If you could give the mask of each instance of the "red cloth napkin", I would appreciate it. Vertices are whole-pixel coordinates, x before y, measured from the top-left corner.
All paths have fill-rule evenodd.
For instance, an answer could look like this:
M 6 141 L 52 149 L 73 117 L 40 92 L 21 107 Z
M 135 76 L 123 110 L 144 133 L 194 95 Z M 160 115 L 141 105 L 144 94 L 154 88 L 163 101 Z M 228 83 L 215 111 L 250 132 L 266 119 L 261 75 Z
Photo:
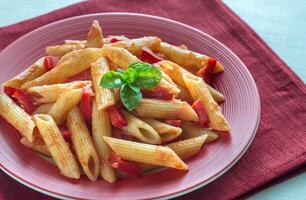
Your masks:
M 185 0 L 174 1 L 154 0 L 150 1 L 134 0 L 129 1 L 121 0 L 114 1 L 108 0 L 101 1 L 88 1 L 73 5 L 33 19 L 0 29 L 0 51 L 19 37 L 34 29 L 51 22 L 73 16 L 91 13 L 119 11 L 123 11 L 152 14 L 176 20 L 193 26 L 213 36 L 235 52 L 246 65 L 252 74 L 257 84 L 260 93 L 262 106 L 261 121 L 255 140 L 248 151 L 236 165 L 224 175 L 212 183 L 196 191 L 178 198 L 181 199 L 229 199 L 237 197 L 293 170 L 306 163 L 306 89 L 305 85 L 288 67 L 258 36 L 255 32 L 220 1 L 204 0 L 183 1 Z M 16 182 L 1 171 L 0 180 L 0 198 L 9 199 L 53 199 L 29 189 Z

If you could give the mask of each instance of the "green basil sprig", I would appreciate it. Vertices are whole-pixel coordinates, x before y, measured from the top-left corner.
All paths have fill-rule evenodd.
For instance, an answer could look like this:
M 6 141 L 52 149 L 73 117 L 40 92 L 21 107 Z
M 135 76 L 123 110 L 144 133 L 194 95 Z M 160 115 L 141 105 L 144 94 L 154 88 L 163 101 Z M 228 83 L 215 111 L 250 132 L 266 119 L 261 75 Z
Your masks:
M 149 89 L 157 85 L 161 81 L 162 75 L 161 71 L 153 65 L 147 63 L 141 62 L 137 62 L 130 65 L 127 70 L 118 69 L 118 72 L 112 71 L 108 72 L 101 77 L 100 82 L 100 86 L 111 89 L 116 88 L 120 88 L 120 97 L 123 104 L 126 108 L 130 111 L 137 107 L 140 102 L 142 98 L 142 94 L 140 89 Z

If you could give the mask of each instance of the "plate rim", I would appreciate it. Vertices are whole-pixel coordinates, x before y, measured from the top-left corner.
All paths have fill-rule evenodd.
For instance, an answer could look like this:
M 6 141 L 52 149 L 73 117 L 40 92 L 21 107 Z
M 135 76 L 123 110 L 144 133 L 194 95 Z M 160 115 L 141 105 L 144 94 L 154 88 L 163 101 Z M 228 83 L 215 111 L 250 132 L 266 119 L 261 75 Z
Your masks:
M 103 12 L 101 13 L 95 13 L 75 16 L 59 20 L 46 24 L 35 29 L 31 31 L 20 37 L 4 48 L 0 53 L 0 59 L 6 52 L 11 50 L 18 43 L 28 37 L 32 34 L 36 32 L 58 23 L 75 19 L 86 17 L 94 16 L 125 15 L 143 17 L 149 18 L 157 20 L 161 20 L 167 22 L 178 25 L 198 33 L 204 35 L 214 42 L 220 46 L 226 51 L 231 54 L 235 59 L 245 70 L 250 82 L 254 89 L 255 98 L 257 99 L 258 112 L 257 121 L 253 129 L 252 135 L 248 142 L 245 146 L 243 150 L 238 154 L 232 162 L 225 166 L 217 173 L 211 177 L 182 190 L 178 192 L 173 192 L 162 196 L 158 196 L 154 198 L 161 199 L 169 199 L 177 197 L 189 193 L 198 189 L 212 182 L 221 176 L 234 166 L 241 158 L 249 148 L 253 141 L 256 135 L 258 128 L 260 120 L 261 112 L 261 104 L 259 92 L 255 81 L 252 75 L 246 66 L 239 58 L 237 55 L 221 42 L 210 35 L 194 27 L 178 21 L 167 18 L 142 13 L 124 12 Z M 63 199 L 72 199 L 76 198 L 64 194 L 60 194 L 56 192 L 43 188 L 15 174 L 7 168 L 0 162 L 0 169 L 12 178 L 18 182 L 36 191 L 56 198 Z

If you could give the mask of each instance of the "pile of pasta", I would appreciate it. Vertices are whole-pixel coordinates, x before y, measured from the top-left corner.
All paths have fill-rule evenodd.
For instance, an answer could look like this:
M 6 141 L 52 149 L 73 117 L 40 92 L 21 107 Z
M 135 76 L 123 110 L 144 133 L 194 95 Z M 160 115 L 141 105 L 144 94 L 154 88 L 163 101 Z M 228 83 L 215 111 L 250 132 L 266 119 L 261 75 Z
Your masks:
M 46 47 L 46 56 L 40 59 L 15 77 L 2 84 L 4 92 L 0 96 L 0 115 L 9 123 L 16 128 L 21 135 L 21 144 L 53 159 L 61 174 L 69 178 L 79 179 L 83 172 L 92 182 L 100 177 L 113 184 L 121 175 L 138 176 L 159 166 L 174 168 L 180 170 L 188 170 L 188 165 L 183 161 L 197 154 L 205 143 L 212 142 L 218 138 L 216 131 L 229 132 L 230 128 L 228 123 L 221 111 L 219 104 L 224 101 L 224 96 L 210 85 L 214 75 L 223 71 L 223 66 L 216 59 L 188 50 L 186 46 L 175 46 L 162 41 L 157 37 L 151 36 L 133 39 L 122 36 L 112 36 L 104 37 L 99 23 L 95 20 L 90 27 L 86 40 L 67 40 L 62 44 Z M 100 87 L 101 76 L 111 71 L 126 70 L 131 64 L 139 62 L 150 63 L 160 70 L 162 77 L 159 83 L 152 88 L 142 90 L 142 99 L 135 109 L 128 111 L 122 104 L 118 90 Z

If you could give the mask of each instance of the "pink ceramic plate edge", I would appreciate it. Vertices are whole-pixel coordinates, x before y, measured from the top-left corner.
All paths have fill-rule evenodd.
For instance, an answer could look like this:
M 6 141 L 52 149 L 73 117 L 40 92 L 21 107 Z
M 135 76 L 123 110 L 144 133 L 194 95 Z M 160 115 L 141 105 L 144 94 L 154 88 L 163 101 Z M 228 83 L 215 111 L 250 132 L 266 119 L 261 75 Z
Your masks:
M 222 44 L 210 36 L 204 33 L 199 30 L 187 25 L 172 20 L 154 16 L 142 14 L 126 13 L 97 13 L 99 14 L 94 14 L 79 16 L 62 20 L 46 25 L 35 30 L 23 36 L 14 42 L 5 49 L 0 53 L 0 59 L 13 49 L 18 47 L 19 43 L 36 32 L 38 32 L 42 29 L 48 29 L 48 27 L 53 26 L 59 23 L 66 21 L 84 18 L 89 17 L 100 17 L 112 15 L 115 16 L 134 16 L 142 18 L 150 18 L 155 20 L 159 20 L 164 23 L 172 24 L 188 29 L 196 34 L 201 35 L 211 41 L 217 47 L 221 49 L 227 55 L 238 65 L 244 69 L 241 69 L 248 80 L 250 85 L 248 86 L 252 87 L 252 93 L 255 99 L 253 106 L 257 108 L 257 120 L 253 122 L 252 127 L 251 126 L 252 131 L 251 136 L 247 143 L 246 142 L 238 155 L 230 162 L 208 179 L 202 180 L 197 183 L 186 188 L 180 191 L 170 192 L 165 195 L 159 196 L 157 195 L 153 198 L 157 198 L 166 199 L 176 197 L 187 193 L 197 189 L 205 185 L 219 177 L 234 165 L 246 151 L 250 145 L 255 136 L 257 128 L 259 123 L 260 111 L 260 101 L 259 96 L 256 85 L 251 75 L 247 69 L 237 56 L 233 53 L 226 47 Z M 76 198 L 71 196 L 67 196 L 64 194 L 60 194 L 53 191 L 49 191 L 40 186 L 34 184 L 30 181 L 17 176 L 14 172 L 9 170 L 2 162 L 0 168 L 9 175 L 16 180 L 29 187 L 40 192 L 59 198 Z

